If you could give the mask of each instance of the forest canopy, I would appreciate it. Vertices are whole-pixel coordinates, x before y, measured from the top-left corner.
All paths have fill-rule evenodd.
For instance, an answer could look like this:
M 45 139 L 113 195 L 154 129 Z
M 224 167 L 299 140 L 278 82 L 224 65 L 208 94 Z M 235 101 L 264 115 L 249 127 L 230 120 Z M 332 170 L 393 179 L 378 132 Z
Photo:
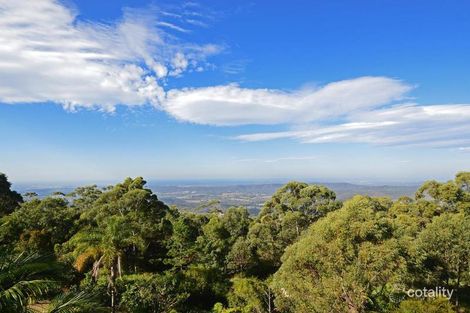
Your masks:
M 343 203 L 337 200 L 334 192 L 323 186 L 292 181 L 275 192 L 263 206 L 258 216 L 251 216 L 245 207 L 233 207 L 223 211 L 214 209 L 204 213 L 185 211 L 165 204 L 148 188 L 143 178 L 127 178 L 121 183 L 103 188 L 95 185 L 80 187 L 69 194 L 56 193 L 42 198 L 34 194 L 21 195 L 13 190 L 6 176 L 0 173 L 0 312 L 156 312 L 230 313 L 393 312 L 397 313 L 454 312 L 470 312 L 470 172 L 459 172 L 454 180 L 446 182 L 427 181 L 417 190 L 414 198 L 404 197 L 395 200 L 357 195 Z M 415 297 L 407 291 L 431 290 L 452 291 L 452 296 Z

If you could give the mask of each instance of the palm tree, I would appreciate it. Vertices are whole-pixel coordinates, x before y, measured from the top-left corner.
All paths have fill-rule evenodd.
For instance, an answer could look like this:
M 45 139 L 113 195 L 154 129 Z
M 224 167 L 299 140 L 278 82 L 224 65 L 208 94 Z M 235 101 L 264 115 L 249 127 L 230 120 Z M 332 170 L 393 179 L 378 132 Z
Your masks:
M 59 272 L 59 267 L 56 263 L 42 256 L 36 254 L 28 255 L 23 253 L 17 256 L 5 255 L 0 255 L 0 312 L 7 313 L 12 313 L 25 312 L 29 311 L 28 306 L 36 300 L 58 289 L 60 285 L 57 280 Z
M 143 240 L 134 230 L 130 223 L 126 218 L 119 216 L 112 216 L 95 229 L 87 227 L 78 232 L 67 242 L 62 246 L 63 258 L 73 262 L 76 269 L 80 272 L 85 272 L 90 271 L 92 279 L 96 282 L 101 274 L 103 269 L 107 275 L 111 312 L 115 312 L 117 307 L 117 293 L 116 280 L 122 276 L 123 272 L 123 258 L 126 252 L 134 248 L 143 250 L 145 245 Z

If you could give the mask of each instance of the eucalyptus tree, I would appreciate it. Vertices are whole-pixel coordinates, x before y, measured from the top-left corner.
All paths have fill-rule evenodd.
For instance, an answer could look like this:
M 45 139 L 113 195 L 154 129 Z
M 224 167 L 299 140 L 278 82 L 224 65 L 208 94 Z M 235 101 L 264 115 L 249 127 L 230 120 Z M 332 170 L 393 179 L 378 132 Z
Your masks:
M 384 298 L 388 296 L 392 286 L 401 283 L 401 278 L 406 270 L 406 261 L 399 243 L 393 236 L 393 225 L 387 216 L 386 209 L 378 200 L 361 196 L 357 196 L 345 203 L 343 207 L 314 223 L 300 240 L 288 248 L 283 258 L 283 262 L 279 270 L 274 274 L 273 286 L 276 292 L 276 303 L 279 310 L 283 312 L 308 313 L 313 312 L 346 312 L 355 313 L 379 310 Z
M 229 307 L 243 312 L 264 313 L 272 313 L 276 312 L 274 304 L 274 291 L 270 286 L 270 278 L 264 281 L 253 277 L 234 277 L 232 280 L 232 287 L 228 295 Z
M 323 186 L 313 185 L 297 182 L 290 182 L 276 191 L 270 199 L 266 202 L 255 221 L 250 227 L 247 239 L 252 247 L 259 262 L 261 272 L 266 270 L 268 274 L 272 272 L 280 266 L 280 260 L 285 248 L 295 242 L 302 233 L 309 225 L 328 213 L 337 209 L 341 206 L 340 202 L 336 200 L 336 193 Z
M 18 208 L 19 204 L 23 202 L 22 196 L 18 192 L 11 190 L 11 184 L 8 180 L 6 175 L 0 172 L 0 217 L 8 214 L 12 212 L 17 208 Z
M 228 209 L 225 213 L 212 213 L 207 223 L 202 226 L 202 233 L 197 239 L 197 244 L 200 251 L 200 260 L 206 264 L 221 269 L 226 275 L 227 265 L 227 257 L 232 247 L 239 238 L 244 238 L 247 234 L 252 221 L 246 208 L 242 207 L 233 207 Z
M 470 216 L 466 216 L 462 213 L 452 214 L 448 212 L 434 219 L 418 236 L 416 244 L 416 253 L 420 268 L 424 282 L 431 286 L 440 286 L 444 285 L 449 289 L 455 289 L 454 299 L 457 305 L 461 288 L 470 286 Z
M 54 252 L 54 246 L 62 243 L 70 238 L 76 230 L 75 222 L 78 220 L 79 216 L 78 212 L 69 206 L 67 199 L 60 197 L 47 197 L 43 199 L 34 198 L 24 203 L 12 213 L 6 216 L 1 219 L 0 236 L 0 244 L 7 249 L 13 249 L 18 252 L 28 251 L 32 253 L 49 254 Z
M 446 211 L 469 211 L 470 207 L 469 205 L 470 199 L 470 172 L 460 172 L 456 174 L 455 179 L 445 183 L 441 183 L 434 180 L 425 182 L 416 192 L 416 199 L 428 199 Z
M 461 188 L 464 192 L 469 193 L 470 193 L 470 172 L 460 172 L 456 174 L 455 181 L 459 188 Z

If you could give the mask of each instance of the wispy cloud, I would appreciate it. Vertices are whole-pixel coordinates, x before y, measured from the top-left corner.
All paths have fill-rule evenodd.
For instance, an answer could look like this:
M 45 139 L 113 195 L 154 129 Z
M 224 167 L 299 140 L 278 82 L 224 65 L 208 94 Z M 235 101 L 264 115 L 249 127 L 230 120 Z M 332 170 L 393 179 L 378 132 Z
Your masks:
M 289 157 L 284 157 L 272 159 L 249 158 L 241 159 L 236 159 L 235 162 L 240 163 L 249 162 L 247 163 L 257 162 L 272 163 L 276 163 L 286 161 L 308 161 L 315 160 L 318 158 L 315 156 L 293 156 Z
M 167 27 L 171 29 L 179 31 L 179 32 L 188 33 L 191 31 L 189 30 L 179 26 L 172 23 L 166 22 L 158 22 L 158 25 L 161 26 Z
M 187 70 L 201 68 L 198 63 L 217 51 L 214 45 L 202 46 L 180 42 L 164 28 L 186 32 L 185 28 L 159 19 L 158 10 L 126 10 L 122 19 L 114 24 L 107 24 L 78 20 L 74 11 L 55 0 L 28 0 L 24 1 L 0 0 L 0 102 L 9 103 L 54 101 L 70 108 L 81 106 L 113 110 L 117 104 L 138 105 L 149 103 L 157 105 L 166 97 L 161 82 L 169 75 L 178 75 Z
M 195 19 L 191 18 L 187 18 L 189 19 L 185 19 L 185 22 L 192 25 L 202 27 L 207 27 L 210 26 L 206 23 L 200 20 Z
M 319 125 L 312 126 L 308 129 L 279 132 L 256 133 L 237 136 L 236 139 L 247 141 L 261 141 L 288 138 L 297 140 L 304 143 L 365 143 L 377 145 L 412 145 L 438 147 L 452 147 L 470 144 L 470 105 L 434 105 L 422 106 L 414 104 L 392 106 L 388 108 L 370 110 L 352 114 L 348 116 L 349 122 L 327 127 Z
M 282 124 L 303 123 L 332 118 L 338 118 L 359 111 L 379 107 L 390 102 L 402 99 L 412 87 L 398 80 L 384 77 L 363 77 L 331 83 L 319 88 L 307 88 L 289 92 L 272 89 L 254 89 L 242 88 L 237 85 L 229 85 L 192 89 L 172 90 L 168 92 L 166 100 L 163 105 L 164 109 L 173 116 L 180 120 L 201 124 L 216 125 L 273 124 Z
M 221 68 L 224 73 L 232 75 L 243 73 L 245 70 L 247 65 L 250 61 L 246 59 L 242 59 L 240 60 L 236 60 L 223 64 Z

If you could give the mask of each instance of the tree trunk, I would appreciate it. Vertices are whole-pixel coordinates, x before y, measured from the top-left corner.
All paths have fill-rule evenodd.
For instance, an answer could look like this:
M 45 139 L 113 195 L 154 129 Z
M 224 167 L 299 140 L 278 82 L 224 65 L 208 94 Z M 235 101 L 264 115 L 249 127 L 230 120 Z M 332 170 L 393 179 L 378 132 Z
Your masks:
M 459 291 L 461 275 L 461 268 L 459 264 L 458 270 L 456 286 L 455 295 L 455 305 L 458 306 L 459 304 L 459 294 L 458 296 Z
M 113 288 L 111 291 L 111 312 L 114 313 L 116 312 L 115 305 L 115 291 Z
M 121 277 L 122 279 L 122 260 L 121 256 L 118 256 L 117 261 L 117 271 L 120 279 Z
M 115 284 L 116 274 L 116 269 L 114 265 L 114 263 L 110 268 L 109 286 L 111 295 L 111 312 L 114 313 L 116 312 L 116 288 Z

